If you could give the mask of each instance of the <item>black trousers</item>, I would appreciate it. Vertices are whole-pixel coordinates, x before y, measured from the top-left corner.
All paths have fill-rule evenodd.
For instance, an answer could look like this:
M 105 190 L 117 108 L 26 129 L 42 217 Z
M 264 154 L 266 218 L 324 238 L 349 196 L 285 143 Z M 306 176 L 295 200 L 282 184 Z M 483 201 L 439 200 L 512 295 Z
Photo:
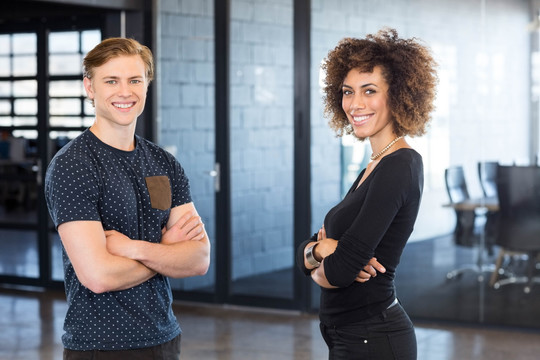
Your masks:
M 417 350 L 416 337 L 413 325 L 406 312 L 399 303 L 378 315 L 361 322 L 337 327 L 330 327 L 321 323 L 320 326 L 322 335 L 329 349 L 329 360 L 417 360 Z
M 109 351 L 96 350 L 80 351 L 64 349 L 63 360 L 144 360 L 178 360 L 180 357 L 180 349 L 181 335 L 179 335 L 170 341 L 163 344 L 147 348 L 127 350 Z

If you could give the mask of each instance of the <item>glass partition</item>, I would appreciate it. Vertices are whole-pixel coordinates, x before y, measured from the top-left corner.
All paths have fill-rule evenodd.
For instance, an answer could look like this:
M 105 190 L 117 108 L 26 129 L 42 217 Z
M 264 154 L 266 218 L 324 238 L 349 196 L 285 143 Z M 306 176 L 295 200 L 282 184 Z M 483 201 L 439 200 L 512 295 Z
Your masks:
M 215 106 L 214 95 L 215 89 L 214 70 L 214 15 L 211 8 L 206 8 L 201 1 L 192 7 L 163 4 L 160 45 L 155 53 L 158 65 L 156 82 L 158 95 L 156 99 L 159 110 L 158 123 L 159 128 L 158 143 L 178 159 L 189 179 L 192 199 L 203 221 L 212 245 L 210 267 L 206 275 L 180 279 L 170 279 L 172 289 L 179 292 L 177 298 L 191 298 L 190 294 L 201 293 L 203 297 L 214 294 L 216 289 L 216 251 L 215 204 L 216 182 L 220 174 L 215 162 Z
M 538 61 L 538 27 L 527 2 L 490 1 L 480 0 L 440 1 L 428 7 L 422 1 L 363 7 L 359 1 L 342 0 L 337 7 L 334 1 L 325 0 L 312 3 L 312 170 L 313 231 L 318 229 L 327 210 L 338 201 L 366 163 L 365 152 L 371 153 L 369 146 L 349 138 L 334 140 L 323 116 L 320 63 L 342 37 L 363 37 L 386 26 L 395 28 L 401 36 L 419 38 L 430 46 L 438 63 L 439 86 L 433 120 L 426 136 L 406 139 L 424 158 L 425 182 L 422 204 L 415 229 L 406 247 L 397 271 L 396 283 L 399 297 L 412 319 L 445 320 L 498 325 L 538 327 L 537 301 L 540 295 L 540 286 L 533 285 L 528 294 L 524 284 L 495 285 L 492 279 L 521 278 L 532 260 L 532 274 L 538 276 L 536 264 L 538 260 L 522 254 L 502 256 L 496 217 L 498 206 L 497 198 L 484 193 L 480 179 L 490 164 L 537 165 L 538 147 L 538 101 L 537 80 L 534 76 Z M 452 204 L 445 177 L 446 169 L 460 168 L 472 207 L 463 211 Z M 502 266 L 494 275 L 498 258 Z M 322 168 L 327 170 L 321 178 Z
M 231 123 L 230 135 L 231 152 L 232 244 L 231 254 L 232 282 L 230 294 L 293 299 L 294 244 L 293 238 L 293 102 L 293 55 L 292 0 L 265 2 L 232 0 L 231 5 L 230 81 Z

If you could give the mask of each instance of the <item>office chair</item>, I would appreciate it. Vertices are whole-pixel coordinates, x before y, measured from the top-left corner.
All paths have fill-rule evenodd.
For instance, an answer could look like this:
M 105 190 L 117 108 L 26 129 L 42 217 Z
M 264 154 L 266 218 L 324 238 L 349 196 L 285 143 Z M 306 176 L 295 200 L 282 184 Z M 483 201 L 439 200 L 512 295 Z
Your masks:
M 498 162 L 494 161 L 488 161 L 484 162 L 478 162 L 478 175 L 484 198 L 495 199 L 497 202 L 497 188 L 496 179 Z M 486 219 L 485 228 L 485 245 L 489 255 L 493 255 L 493 248 L 495 244 L 498 230 L 498 218 L 499 216 L 498 211 L 487 211 L 485 215 Z
M 496 176 L 497 172 L 498 162 L 490 161 L 484 162 L 478 162 L 478 174 L 480 183 L 484 197 L 489 198 L 497 198 L 497 193 Z
M 493 272 L 490 284 L 496 289 L 504 285 L 518 283 L 525 283 L 524 292 L 529 293 L 534 282 L 540 282 L 540 277 L 535 276 L 536 266 L 540 252 L 540 167 L 534 166 L 497 166 L 497 192 L 499 200 L 499 218 L 497 243 L 501 248 L 496 263 L 496 271 Z M 510 271 L 503 272 L 509 275 L 503 279 L 499 279 L 504 258 L 517 255 L 526 258 L 526 273 L 522 276 L 517 276 Z
M 477 213 L 473 210 L 461 210 L 454 208 L 456 216 L 456 223 L 453 235 L 453 241 L 458 246 L 470 247 L 471 248 L 477 246 L 480 242 L 480 235 L 477 230 Z M 452 204 L 463 202 L 470 199 L 463 168 L 462 166 L 455 166 L 445 169 L 445 182 L 448 195 Z M 472 271 L 479 272 L 481 264 L 470 264 L 451 271 L 447 273 L 447 278 L 450 279 L 461 276 L 463 272 L 471 270 Z

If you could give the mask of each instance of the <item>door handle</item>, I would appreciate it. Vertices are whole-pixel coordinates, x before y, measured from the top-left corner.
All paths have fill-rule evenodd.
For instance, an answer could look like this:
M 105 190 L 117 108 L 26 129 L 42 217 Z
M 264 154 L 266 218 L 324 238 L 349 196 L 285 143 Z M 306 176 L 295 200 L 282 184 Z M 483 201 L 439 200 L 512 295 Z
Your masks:
M 214 169 L 208 172 L 208 176 L 209 175 L 212 177 L 214 177 L 214 186 L 215 192 L 220 192 L 220 164 L 215 162 Z
M 42 184 L 42 177 L 41 173 L 42 169 L 42 164 L 41 159 L 38 158 L 36 162 L 37 163 L 32 166 L 32 172 L 33 170 L 36 174 L 36 182 L 38 187 L 40 187 Z

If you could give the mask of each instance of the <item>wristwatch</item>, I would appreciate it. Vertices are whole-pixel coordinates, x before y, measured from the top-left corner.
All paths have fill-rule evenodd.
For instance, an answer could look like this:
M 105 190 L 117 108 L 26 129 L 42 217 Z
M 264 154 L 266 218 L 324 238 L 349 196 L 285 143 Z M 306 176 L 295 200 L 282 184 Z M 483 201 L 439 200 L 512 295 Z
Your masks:
M 321 263 L 315 259 L 313 251 L 316 245 L 317 247 L 318 243 L 315 243 L 315 244 L 309 247 L 306 252 L 306 259 L 308 263 L 316 268 L 320 266 Z

